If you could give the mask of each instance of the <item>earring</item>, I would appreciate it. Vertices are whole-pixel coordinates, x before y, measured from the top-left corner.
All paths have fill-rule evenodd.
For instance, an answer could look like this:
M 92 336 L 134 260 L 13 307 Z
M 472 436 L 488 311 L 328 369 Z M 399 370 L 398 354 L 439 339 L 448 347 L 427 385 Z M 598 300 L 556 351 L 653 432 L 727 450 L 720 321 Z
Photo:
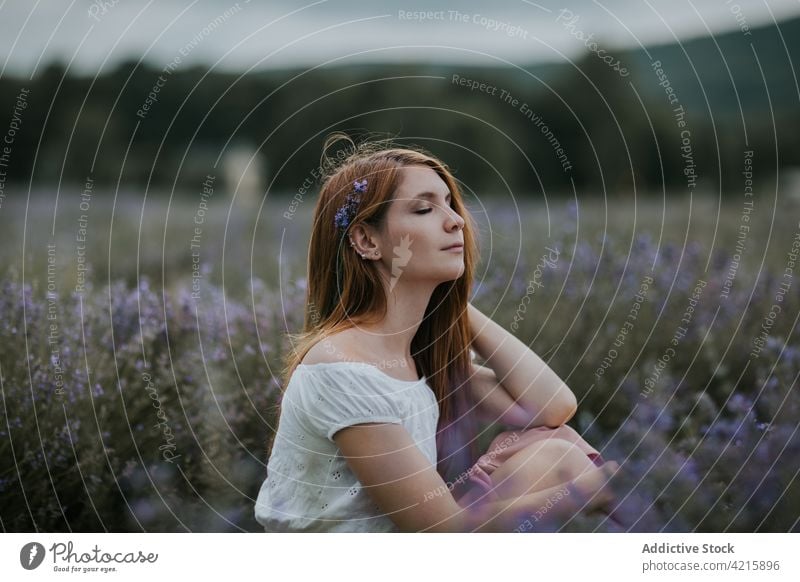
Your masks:
M 362 259 L 366 259 L 366 253 L 362 253 L 356 249 L 356 252 L 360 255 Z M 350 245 L 351 247 L 356 248 L 356 246 L 354 241 L 350 237 Z M 376 256 L 377 256 L 379 251 L 377 249 L 372 253 Z

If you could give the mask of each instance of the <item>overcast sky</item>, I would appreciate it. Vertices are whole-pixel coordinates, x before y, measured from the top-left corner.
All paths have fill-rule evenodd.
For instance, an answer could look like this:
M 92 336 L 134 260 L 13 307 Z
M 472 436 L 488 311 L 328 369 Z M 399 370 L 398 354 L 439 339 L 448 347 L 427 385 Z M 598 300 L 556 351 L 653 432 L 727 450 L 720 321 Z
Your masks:
M 800 15 L 800 0 L 584 0 L 542 1 L 515 0 L 442 2 L 407 0 L 392 2 L 382 1 L 320 0 L 316 2 L 197 0 L 0 0 L 0 74 L 29 76 L 56 57 L 62 59 L 76 73 L 92 75 L 111 69 L 122 59 L 143 59 L 161 68 L 179 55 L 181 67 L 201 62 L 226 71 L 291 66 L 314 66 L 336 58 L 336 63 L 418 60 L 423 62 L 491 64 L 503 59 L 519 64 L 543 61 L 558 61 L 578 55 L 583 47 L 579 36 L 592 34 L 608 47 L 658 43 L 756 26 Z M 406 14 L 424 10 L 440 12 L 431 20 L 418 20 Z

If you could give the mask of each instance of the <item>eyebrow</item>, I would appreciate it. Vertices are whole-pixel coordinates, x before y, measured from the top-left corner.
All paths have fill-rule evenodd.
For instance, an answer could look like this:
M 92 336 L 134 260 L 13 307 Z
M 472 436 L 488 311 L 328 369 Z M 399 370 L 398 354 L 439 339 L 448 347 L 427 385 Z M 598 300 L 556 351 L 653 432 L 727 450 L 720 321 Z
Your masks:
M 423 198 L 434 199 L 439 195 L 436 193 L 428 191 L 426 191 L 421 193 L 414 196 L 414 199 Z M 448 196 L 452 196 L 451 192 L 448 191 L 444 196 L 445 198 Z

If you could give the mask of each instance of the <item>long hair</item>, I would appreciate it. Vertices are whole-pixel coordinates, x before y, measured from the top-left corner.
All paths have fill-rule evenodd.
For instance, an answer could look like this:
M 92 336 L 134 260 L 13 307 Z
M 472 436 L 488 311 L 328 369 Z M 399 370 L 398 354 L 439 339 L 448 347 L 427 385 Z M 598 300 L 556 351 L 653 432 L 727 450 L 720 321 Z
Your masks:
M 387 140 L 355 144 L 346 134 L 336 133 L 326 138 L 320 163 L 322 184 L 315 209 L 309 250 L 305 316 L 303 333 L 288 335 L 295 343 L 286 357 L 283 372 L 283 391 L 295 369 L 313 345 L 331 335 L 361 323 L 382 321 L 387 312 L 387 295 L 379 274 L 372 261 L 363 261 L 346 243 L 350 226 L 360 222 L 381 228 L 401 176 L 399 169 L 408 166 L 427 166 L 433 169 L 449 187 L 454 210 L 464 218 L 463 237 L 464 272 L 458 279 L 441 283 L 433 292 L 421 323 L 412 341 L 411 354 L 417 368 L 424 374 L 438 401 L 440 414 L 437 429 L 437 470 L 446 481 L 466 471 L 476 459 L 476 425 L 467 396 L 471 372 L 470 346 L 472 342 L 468 321 L 467 308 L 475 267 L 479 257 L 475 234 L 475 223 L 465 206 L 457 182 L 444 162 L 420 149 L 386 147 Z M 334 227 L 335 213 L 344 203 L 354 181 L 367 177 L 369 186 L 362 195 L 358 211 L 344 232 Z M 353 146 L 353 152 L 334 161 L 326 155 L 327 149 L 342 138 Z M 275 438 L 274 431 L 267 452 L 269 457 Z

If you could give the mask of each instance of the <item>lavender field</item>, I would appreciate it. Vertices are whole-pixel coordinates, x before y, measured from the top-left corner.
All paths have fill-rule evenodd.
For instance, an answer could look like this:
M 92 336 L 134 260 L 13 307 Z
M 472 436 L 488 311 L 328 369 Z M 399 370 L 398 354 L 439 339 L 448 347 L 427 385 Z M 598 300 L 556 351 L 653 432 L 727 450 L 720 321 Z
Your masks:
M 299 331 L 303 318 L 306 256 L 312 200 L 306 200 L 287 219 L 290 197 L 268 200 L 263 207 L 234 206 L 219 197 L 203 209 L 196 198 L 95 197 L 82 209 L 80 193 L 33 197 L 28 205 L 20 192 L 6 199 L 0 213 L 2 289 L 0 296 L 0 397 L 0 525 L 4 531 L 261 531 L 252 508 L 266 468 L 265 447 L 280 393 L 281 358 L 291 347 L 284 334 Z M 622 469 L 614 481 L 630 531 L 771 532 L 800 531 L 800 392 L 800 349 L 796 329 L 800 306 L 798 260 L 800 253 L 800 203 L 766 194 L 750 208 L 733 196 L 722 205 L 716 198 L 687 197 L 527 201 L 517 198 L 468 200 L 480 228 L 482 257 L 472 303 L 537 351 L 579 396 L 579 411 L 569 423 Z M 533 531 L 619 531 L 599 518 L 582 516 L 566 524 L 538 523 Z M 491 424 L 480 436 L 485 447 L 503 427 Z

